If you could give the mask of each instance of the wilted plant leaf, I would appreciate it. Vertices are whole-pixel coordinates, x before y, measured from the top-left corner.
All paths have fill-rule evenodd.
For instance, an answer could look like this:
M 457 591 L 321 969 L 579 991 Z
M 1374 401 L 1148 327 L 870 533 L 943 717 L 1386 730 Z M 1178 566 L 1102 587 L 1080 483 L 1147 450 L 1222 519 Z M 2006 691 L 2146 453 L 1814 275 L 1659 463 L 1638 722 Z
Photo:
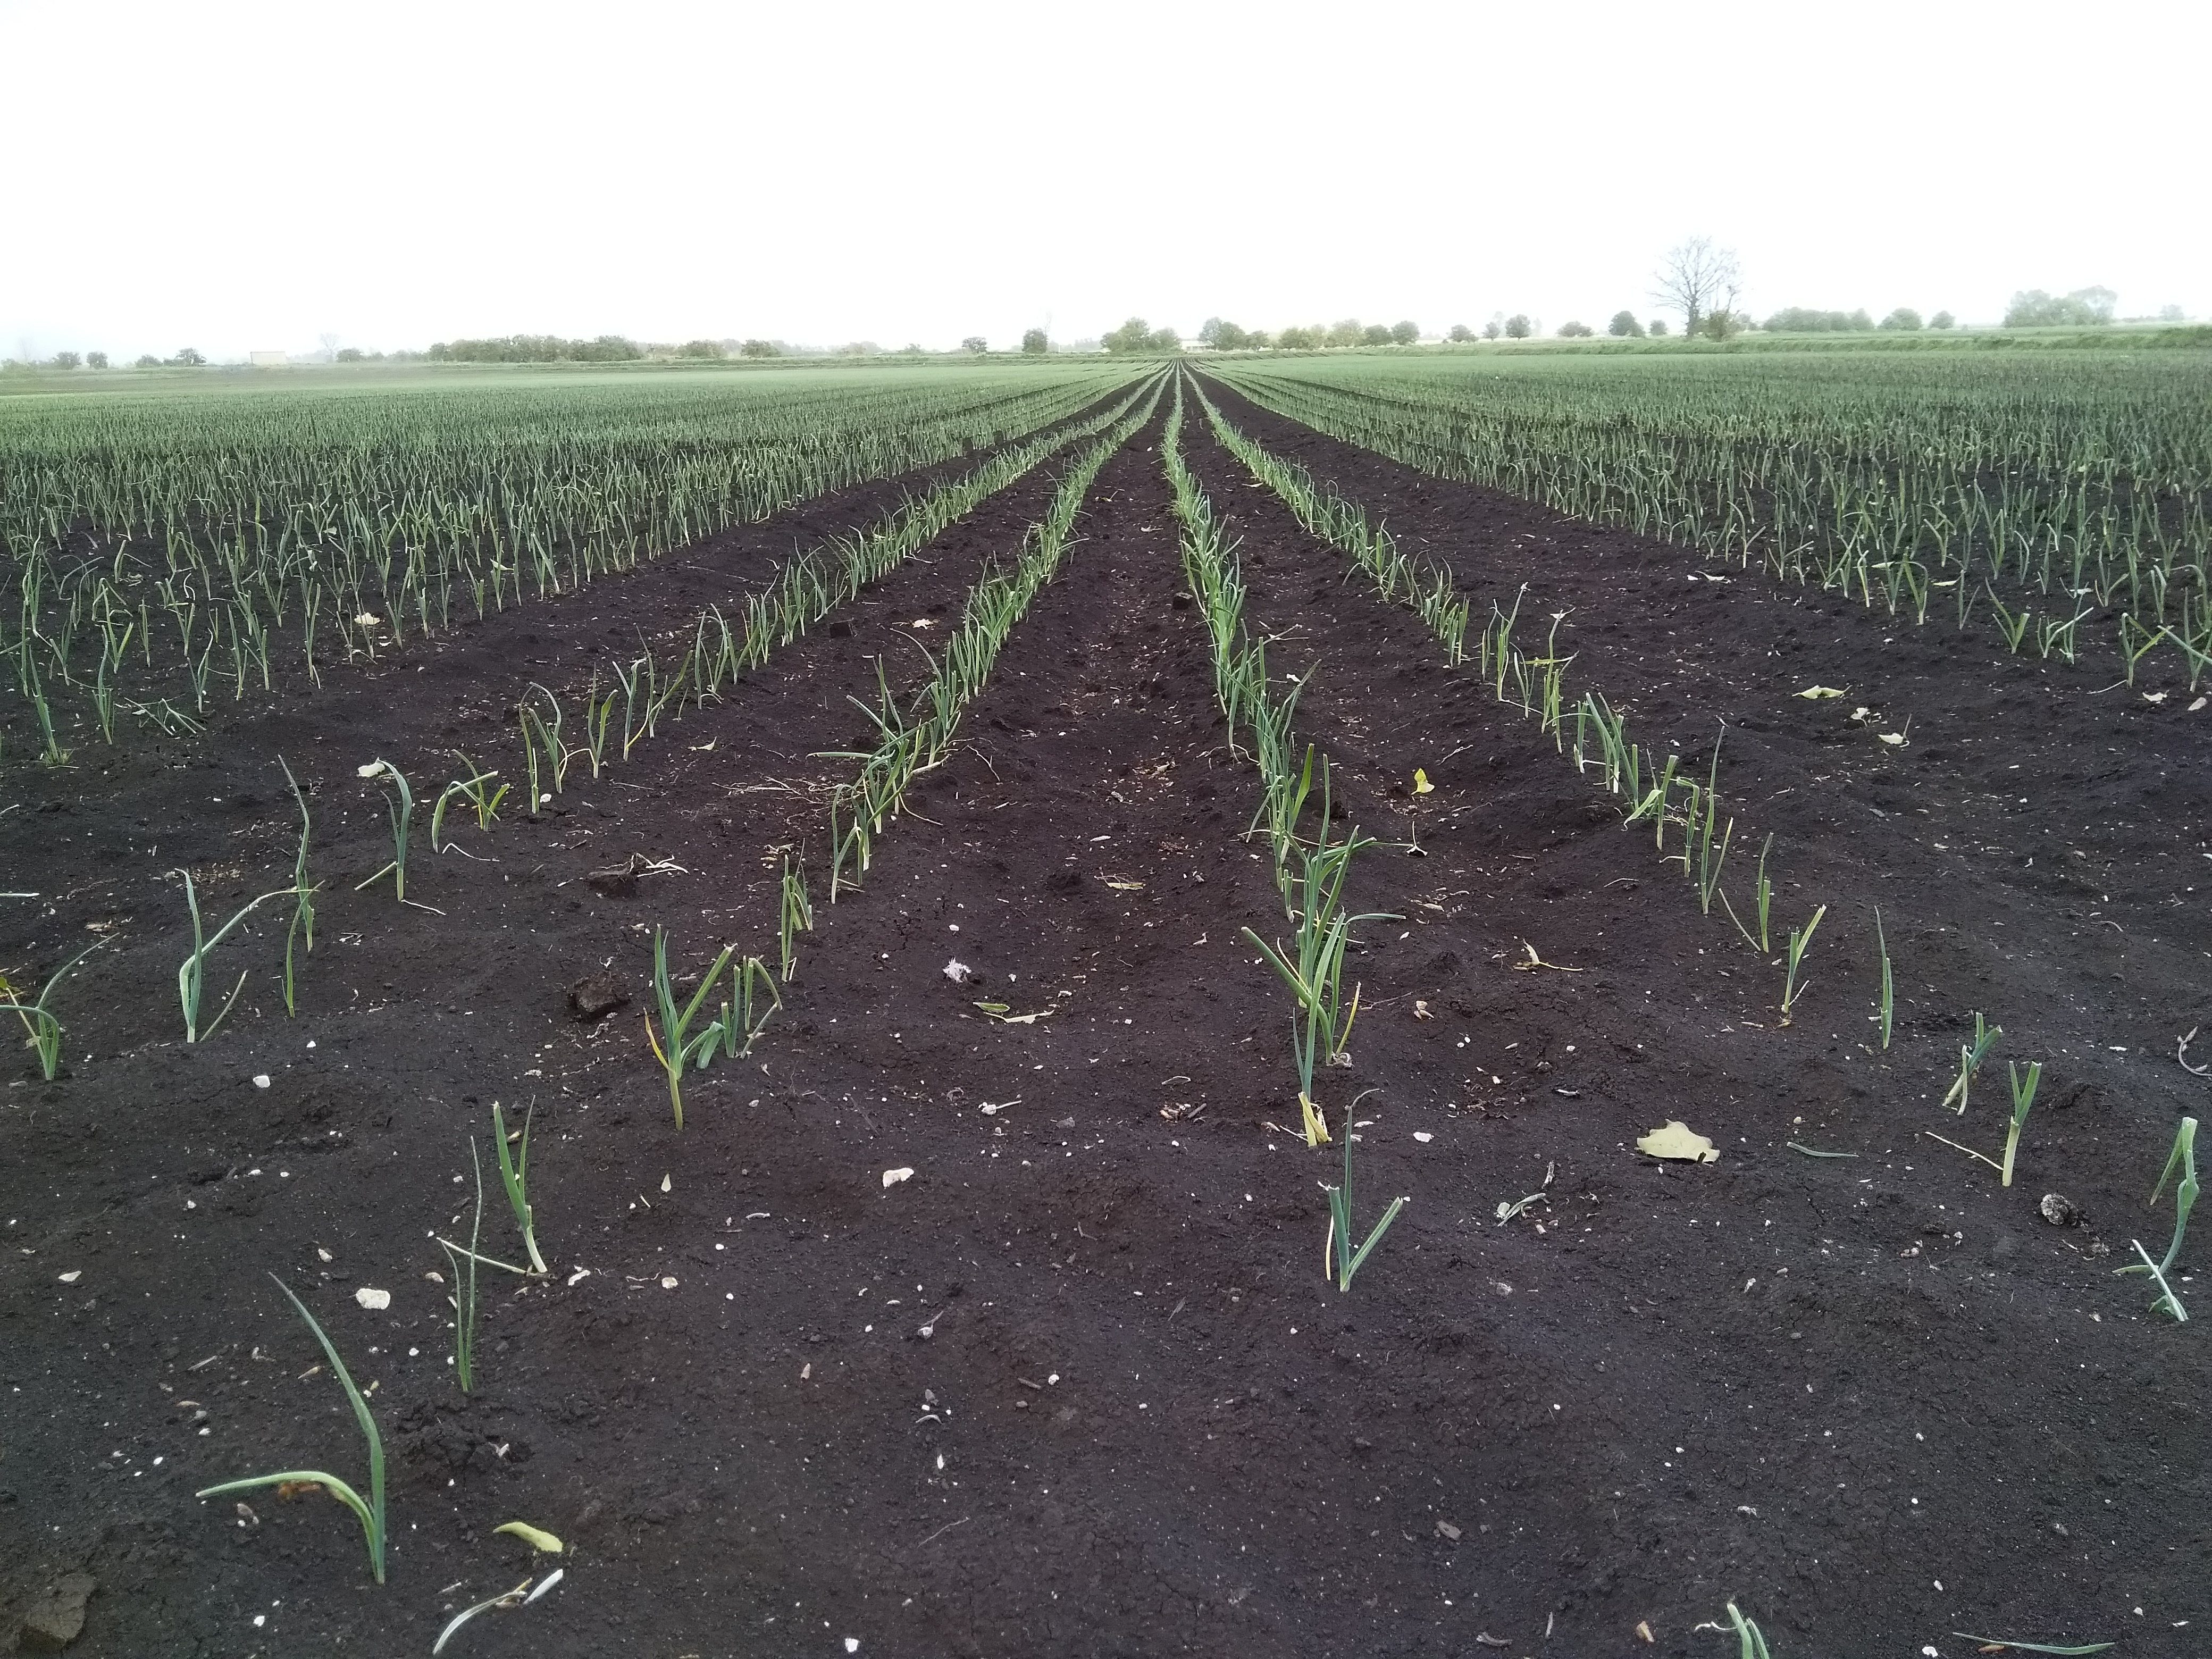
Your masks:
M 1638 1150 L 1656 1158 L 1704 1163 L 1717 1162 L 1719 1154 L 1711 1139 L 1689 1129 L 1683 1122 L 1670 1119 L 1664 1126 L 1638 1139 Z

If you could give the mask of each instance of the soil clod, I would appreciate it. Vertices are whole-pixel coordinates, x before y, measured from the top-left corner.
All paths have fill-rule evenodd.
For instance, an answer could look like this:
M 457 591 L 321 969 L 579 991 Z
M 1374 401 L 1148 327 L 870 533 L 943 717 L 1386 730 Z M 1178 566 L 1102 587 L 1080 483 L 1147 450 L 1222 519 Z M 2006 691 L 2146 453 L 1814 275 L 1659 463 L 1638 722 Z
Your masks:
M 631 996 L 623 977 L 611 971 L 601 971 L 585 976 L 568 988 L 568 1004 L 574 1018 L 580 1023 L 593 1023 L 628 1005 Z M 630 878 L 631 886 L 635 888 L 635 878 Z

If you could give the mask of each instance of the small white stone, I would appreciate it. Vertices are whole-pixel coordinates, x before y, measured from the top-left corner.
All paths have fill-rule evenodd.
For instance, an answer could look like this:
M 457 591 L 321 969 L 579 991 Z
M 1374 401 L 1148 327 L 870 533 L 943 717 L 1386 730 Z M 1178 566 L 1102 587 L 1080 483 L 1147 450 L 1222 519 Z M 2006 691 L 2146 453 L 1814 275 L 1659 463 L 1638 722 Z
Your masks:
M 911 1167 L 901 1167 L 884 1170 L 881 1177 L 883 1188 L 887 1188 L 908 1180 L 916 1173 Z
M 266 1090 L 271 1086 L 271 1077 L 267 1073 L 254 1075 L 251 1081 L 258 1090 Z
M 356 1290 L 355 1299 L 360 1307 L 368 1310 L 384 1310 L 390 1307 L 392 1298 L 390 1291 L 365 1285 Z

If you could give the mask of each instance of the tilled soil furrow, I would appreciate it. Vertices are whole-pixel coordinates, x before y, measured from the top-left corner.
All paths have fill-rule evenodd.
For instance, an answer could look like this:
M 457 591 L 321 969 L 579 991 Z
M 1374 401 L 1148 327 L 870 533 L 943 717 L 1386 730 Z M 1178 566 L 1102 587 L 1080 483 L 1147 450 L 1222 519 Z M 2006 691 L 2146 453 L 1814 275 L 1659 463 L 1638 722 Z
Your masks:
M 1934 617 L 1923 628 L 1833 594 L 1780 584 L 1756 568 L 1711 572 L 1675 547 L 1570 520 L 1473 486 L 1431 477 L 1291 422 L 1209 380 L 1207 391 L 1239 428 L 1363 504 L 1407 544 L 1449 565 L 1482 612 L 1531 583 L 1524 618 L 1571 605 L 1562 647 L 1585 653 L 1596 684 L 1619 673 L 1647 737 L 1709 754 L 1715 719 L 1729 719 L 1723 771 L 1741 799 L 1764 805 L 1798 796 L 1819 827 L 1879 839 L 1893 854 L 1953 853 L 1941 869 L 2113 914 L 2101 896 L 2151 922 L 2172 887 L 2145 875 L 2174 876 L 2201 860 L 2203 821 L 2212 814 L 2212 724 L 2187 717 L 2190 696 L 2172 692 L 2149 704 L 2087 657 L 2078 665 L 2005 656 L 2001 643 Z M 1808 703 L 1793 695 L 1814 684 L 1847 689 L 1844 697 Z M 1911 719 L 1910 744 L 1893 750 L 1877 739 Z M 2126 763 L 2148 750 L 2158 758 L 2148 769 Z M 2212 939 L 2190 934 L 2184 948 L 2201 951 Z M 2198 916 L 2164 918 L 2170 928 L 2202 921 Z M 1850 719 L 1863 705 L 1879 718 Z
M 2187 764 L 2199 736 L 2151 708 L 2053 694 L 2057 668 L 1984 660 L 1986 653 L 1869 616 L 1841 600 L 1773 589 L 1754 573 L 1689 586 L 1675 551 L 1431 478 L 1296 427 L 1230 393 L 1224 411 L 1278 452 L 1314 467 L 1420 550 L 1450 564 L 1480 610 L 1533 582 L 1516 636 L 1536 652 L 1549 629 L 1553 592 L 1572 595 L 1559 649 L 1577 653 L 1567 686 L 1601 690 L 1650 752 L 1672 740 L 1687 773 L 1702 778 L 1724 720 L 1719 781 L 1724 812 L 1740 818 L 1724 886 L 1741 916 L 1763 837 L 1773 833 L 1778 941 L 1818 903 L 1830 906 L 1811 959 L 1832 986 L 1869 983 L 1879 905 L 1896 971 L 1898 1040 L 1917 1039 L 1930 1073 L 1947 1064 L 1975 1007 L 2010 1025 L 2011 1049 L 2063 1064 L 2069 1088 L 2141 1109 L 2152 1139 L 2194 1097 L 2179 1071 L 2154 1063 L 2195 1018 L 2193 993 L 2212 954 L 2212 907 L 2198 902 L 2212 767 Z M 1909 682 L 1926 704 L 1898 747 L 1877 740 L 1908 708 L 1850 727 L 1844 714 L 1869 692 L 1808 704 L 1790 694 L 1807 684 L 1863 685 L 1873 673 Z M 1856 673 L 1826 657 L 1788 654 L 1810 613 L 1860 655 Z M 1232 496 L 1292 521 L 1226 456 L 1219 473 Z M 2166 748 L 2179 746 L 2153 766 L 2086 760 Z M 1723 947 L 1735 936 L 1716 901 Z M 1983 762 L 1964 757 L 1975 746 L 1998 750 Z

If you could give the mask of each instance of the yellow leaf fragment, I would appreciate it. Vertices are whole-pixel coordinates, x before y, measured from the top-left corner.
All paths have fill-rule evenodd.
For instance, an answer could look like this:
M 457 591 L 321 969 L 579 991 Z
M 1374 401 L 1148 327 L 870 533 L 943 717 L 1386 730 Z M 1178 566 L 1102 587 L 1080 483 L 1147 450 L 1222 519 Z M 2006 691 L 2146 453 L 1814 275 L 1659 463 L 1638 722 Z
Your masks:
M 1424 795 L 1433 792 L 1434 786 L 1430 782 L 1424 769 L 1416 768 L 1413 775 L 1413 791 L 1416 796 Z
M 1638 1150 L 1656 1158 L 1704 1163 L 1717 1162 L 1718 1152 L 1711 1140 L 1689 1129 L 1682 1121 L 1670 1119 L 1664 1126 L 1638 1139 Z
M 1840 690 L 1815 684 L 1791 695 L 1805 700 L 1820 700 L 1838 697 L 1845 694 Z
M 1116 878 L 1107 878 L 1103 884 L 1110 890 L 1120 891 L 1139 891 L 1144 890 L 1146 884 L 1140 880 Z
M 994 1023 L 1011 1024 L 1033 1024 L 1043 1018 L 1050 1017 L 1056 1010 L 1048 1008 L 1029 1013 L 1017 1015 L 1007 1012 L 1010 1004 L 979 1001 L 973 1005 Z
M 495 1533 L 510 1534 L 520 1538 L 537 1552 L 546 1553 L 562 1553 L 563 1549 L 562 1540 L 550 1533 L 521 1521 L 511 1521 L 494 1528 Z

